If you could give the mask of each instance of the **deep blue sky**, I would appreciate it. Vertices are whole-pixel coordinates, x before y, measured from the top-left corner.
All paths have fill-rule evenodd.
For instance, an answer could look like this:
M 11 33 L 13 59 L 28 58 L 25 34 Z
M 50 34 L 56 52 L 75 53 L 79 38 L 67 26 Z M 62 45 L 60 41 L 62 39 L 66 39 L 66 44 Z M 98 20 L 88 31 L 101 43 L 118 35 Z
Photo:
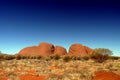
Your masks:
M 92 48 L 108 48 L 112 50 L 114 54 L 115 55 L 119 55 L 120 57 L 120 3 L 114 0 L 111 1 L 99 0 L 94 1 L 90 0 L 89 1 L 85 0 L 0 0 L 0 51 L 5 52 L 3 53 L 8 53 L 12 54 L 17 53 L 23 48 L 29 46 L 37 45 L 41 42 L 48 42 L 52 43 L 56 45 L 61 45 L 68 49 L 71 44 L 76 43 L 80 43 L 84 45 L 88 46 Z

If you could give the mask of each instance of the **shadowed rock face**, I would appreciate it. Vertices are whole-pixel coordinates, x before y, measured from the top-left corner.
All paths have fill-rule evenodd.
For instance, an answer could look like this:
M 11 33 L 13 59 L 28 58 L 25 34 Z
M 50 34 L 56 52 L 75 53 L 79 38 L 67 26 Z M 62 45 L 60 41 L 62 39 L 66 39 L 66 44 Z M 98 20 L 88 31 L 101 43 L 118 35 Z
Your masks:
M 92 51 L 92 49 L 86 46 L 84 46 L 80 44 L 72 44 L 69 49 L 69 50 L 68 54 L 77 55 L 81 55 L 90 54 Z
M 56 46 L 54 52 L 54 54 L 63 55 L 67 54 L 67 52 L 65 48 L 60 46 Z
M 112 72 L 100 71 L 101 72 L 96 72 L 95 75 L 96 76 L 92 79 L 95 80 L 120 80 L 120 75 L 118 75 Z

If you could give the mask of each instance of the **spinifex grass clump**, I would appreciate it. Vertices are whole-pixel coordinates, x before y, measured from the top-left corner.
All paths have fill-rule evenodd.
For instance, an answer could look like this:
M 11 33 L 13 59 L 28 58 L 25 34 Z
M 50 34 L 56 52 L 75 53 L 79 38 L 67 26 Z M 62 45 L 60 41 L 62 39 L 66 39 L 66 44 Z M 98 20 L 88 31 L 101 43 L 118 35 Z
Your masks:
M 77 55 L 76 60 L 81 60 L 81 58 L 82 57 L 78 56 Z
M 42 59 L 46 61 L 50 61 L 52 59 L 48 56 L 42 56 Z
M 0 54 L 0 60 L 4 60 L 4 56 L 6 55 Z
M 28 59 L 28 56 L 21 56 L 21 59 Z
M 42 59 L 42 56 L 38 55 L 40 56 L 37 56 L 37 59 Z
M 89 60 L 90 58 L 90 56 L 88 55 L 85 55 L 81 56 L 81 59 L 84 60 Z
M 22 58 L 22 56 L 20 55 L 16 55 L 16 60 L 21 60 Z
M 72 58 L 72 60 L 78 60 L 79 57 L 75 56 L 71 56 Z
M 60 59 L 60 55 L 56 54 L 54 56 L 54 60 L 59 60 Z
M 15 56 L 13 55 L 8 55 L 4 56 L 4 59 L 7 60 L 11 60 L 15 59 Z
M 37 59 L 37 56 L 31 56 L 30 59 Z
M 120 59 L 120 57 L 114 56 L 109 56 L 109 59 L 113 60 L 117 60 Z
M 81 60 L 83 58 L 80 56 L 70 55 L 70 59 L 73 60 L 77 61 L 75 60 Z
M 71 60 L 72 60 L 72 56 L 68 55 L 64 55 L 66 56 L 63 56 L 63 61 L 67 62 Z
M 15 59 L 15 56 L 13 55 L 4 54 L 0 54 L 0 60 L 10 60 Z

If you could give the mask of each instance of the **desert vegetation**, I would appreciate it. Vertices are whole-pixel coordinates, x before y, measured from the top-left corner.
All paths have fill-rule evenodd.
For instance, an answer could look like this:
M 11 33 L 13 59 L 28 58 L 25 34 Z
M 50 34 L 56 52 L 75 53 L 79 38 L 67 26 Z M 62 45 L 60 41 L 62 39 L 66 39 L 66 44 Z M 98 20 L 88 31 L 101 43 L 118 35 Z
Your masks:
M 0 54 L 0 80 L 37 80 L 93 80 L 93 78 L 95 75 L 94 73 L 98 71 L 111 71 L 117 74 L 119 74 L 120 72 L 120 57 L 115 56 L 111 56 L 111 51 L 107 49 L 105 49 L 99 48 L 101 49 L 96 49 L 89 55 L 77 56 L 65 54 L 66 55 L 61 55 L 55 54 L 47 56 L 30 56 L 14 55 Z

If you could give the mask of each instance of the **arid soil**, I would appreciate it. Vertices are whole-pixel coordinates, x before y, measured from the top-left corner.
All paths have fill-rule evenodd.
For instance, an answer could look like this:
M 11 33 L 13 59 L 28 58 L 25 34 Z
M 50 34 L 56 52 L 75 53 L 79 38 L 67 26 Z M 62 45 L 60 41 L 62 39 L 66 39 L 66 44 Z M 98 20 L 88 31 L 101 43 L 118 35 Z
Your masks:
M 106 60 L 105 62 L 101 63 L 97 63 L 93 60 L 89 59 L 90 60 L 73 60 L 67 61 L 67 62 L 62 59 L 57 60 L 49 59 L 22 59 L 18 60 L 15 59 L 11 60 L 1 60 L 0 63 L 0 80 L 93 80 L 94 75 L 95 77 L 95 72 L 100 71 L 108 71 L 113 72 L 119 75 L 120 75 L 120 59 L 116 60 Z

